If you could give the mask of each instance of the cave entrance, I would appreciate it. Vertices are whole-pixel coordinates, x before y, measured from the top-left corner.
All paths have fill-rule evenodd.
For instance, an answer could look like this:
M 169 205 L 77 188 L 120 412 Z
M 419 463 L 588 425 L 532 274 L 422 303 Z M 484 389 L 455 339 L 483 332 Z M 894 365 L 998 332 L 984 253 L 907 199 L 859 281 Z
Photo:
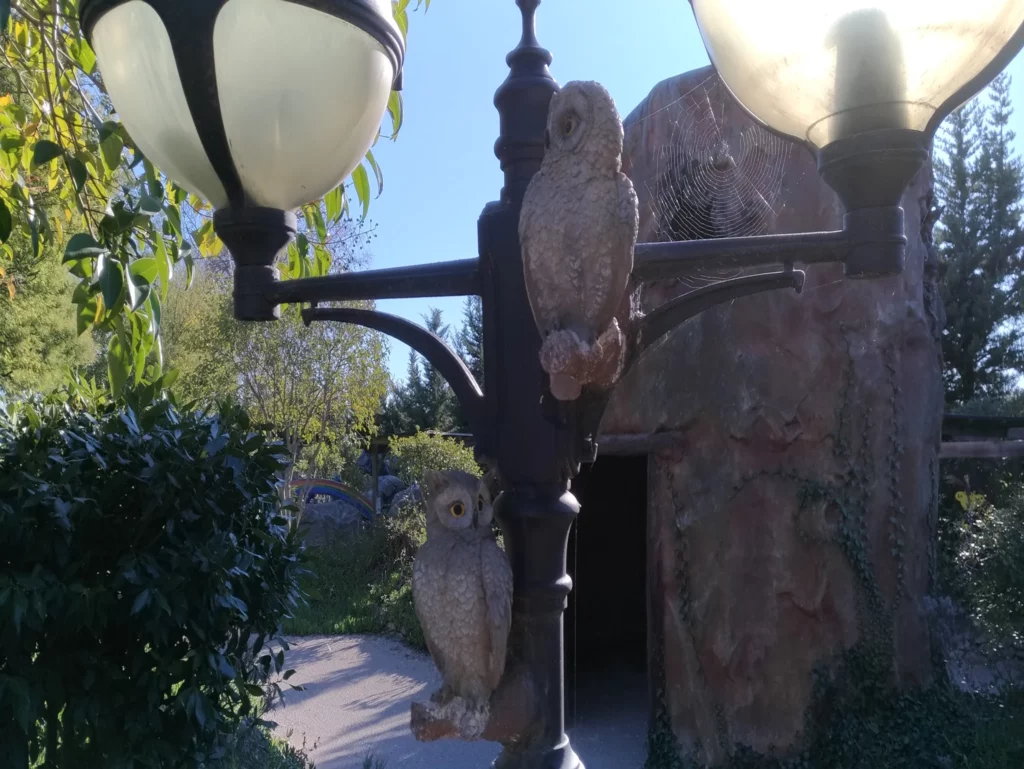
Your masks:
M 569 539 L 568 570 L 575 587 L 569 598 L 565 623 L 567 727 L 584 729 L 613 712 L 624 715 L 623 709 L 636 710 L 635 718 L 646 726 L 648 701 L 647 666 L 648 595 L 647 574 L 647 456 L 600 457 L 595 464 L 585 465 L 571 487 L 582 507 Z

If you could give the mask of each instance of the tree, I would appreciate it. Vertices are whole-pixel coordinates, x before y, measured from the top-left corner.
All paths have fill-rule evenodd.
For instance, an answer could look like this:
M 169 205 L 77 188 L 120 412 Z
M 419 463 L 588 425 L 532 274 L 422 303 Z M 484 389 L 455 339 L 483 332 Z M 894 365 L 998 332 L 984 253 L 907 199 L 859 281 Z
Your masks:
M 981 396 L 1000 396 L 1012 387 L 1013 372 L 1023 368 L 1022 329 L 1017 321 L 1024 312 L 1019 274 L 1024 252 L 1024 229 L 1021 225 L 1024 169 L 1010 146 L 1015 136 L 1009 126 L 1012 110 L 1009 99 L 1010 78 L 1003 73 L 990 86 L 987 104 L 976 99 L 951 115 L 940 138 L 940 150 L 935 163 L 937 193 L 944 210 L 935 240 L 940 257 L 940 285 L 947 316 L 943 339 L 947 403 L 959 405 Z
M 409 356 L 406 383 L 394 387 L 386 403 L 381 419 L 381 429 L 385 434 L 406 435 L 421 430 L 451 431 L 458 426 L 458 402 L 446 380 L 433 365 L 411 350 Z M 426 328 L 445 341 L 450 341 L 451 329 L 444 324 L 441 310 L 433 308 L 423 317 Z
M 198 213 L 203 222 L 193 236 L 203 256 L 221 251 L 211 223 L 209 204 L 167 180 L 140 152 L 114 114 L 94 55 L 78 24 L 78 0 L 0 0 L 0 48 L 5 72 L 14 82 L 0 94 L 0 269 L 3 288 L 18 286 L 16 245 L 36 261 L 47 246 L 63 250 L 65 263 L 80 282 L 72 295 L 80 329 L 95 329 L 106 344 L 110 386 L 118 393 L 131 375 L 137 381 L 159 379 L 163 365 L 160 332 L 161 309 L 174 273 L 182 269 L 190 283 L 196 254 L 189 233 L 182 227 L 183 211 Z M 331 267 L 327 240 L 332 226 L 350 213 L 349 196 L 354 193 L 365 219 L 372 193 L 371 178 L 382 189 L 382 174 L 371 151 L 345 184 L 301 210 L 301 234 L 290 247 L 282 272 L 288 277 L 325 274 Z M 390 138 L 396 138 L 403 120 L 400 96 L 394 92 L 389 100 Z M 395 19 L 404 36 L 408 29 L 408 0 L 398 0 L 392 4 Z M 56 216 L 39 201 L 50 194 L 57 208 Z
M 257 420 L 272 424 L 291 452 L 295 469 L 307 474 L 334 474 L 339 468 L 343 444 L 356 435 L 375 434 L 375 415 L 386 392 L 385 343 L 381 335 L 355 325 L 324 322 L 305 327 L 298 307 L 287 307 L 278 322 L 270 324 L 239 323 L 233 355 L 240 382 L 239 398 Z
M 478 296 L 468 296 L 465 301 L 463 309 L 463 324 L 458 333 L 456 339 L 457 351 L 470 370 L 482 388 L 484 381 L 484 348 L 482 299 Z
M 207 404 L 226 399 L 237 400 L 248 408 L 256 421 L 266 424 L 290 449 L 293 469 L 305 474 L 333 474 L 338 472 L 348 444 L 360 443 L 376 431 L 374 417 L 386 392 L 385 341 L 380 334 L 350 324 L 318 323 L 305 327 L 298 307 L 285 307 L 280 322 L 259 324 L 239 322 L 232 317 L 230 282 L 214 271 L 199 270 L 193 288 L 169 298 L 164 318 L 167 361 L 179 374 L 172 388 L 179 401 L 197 401 Z

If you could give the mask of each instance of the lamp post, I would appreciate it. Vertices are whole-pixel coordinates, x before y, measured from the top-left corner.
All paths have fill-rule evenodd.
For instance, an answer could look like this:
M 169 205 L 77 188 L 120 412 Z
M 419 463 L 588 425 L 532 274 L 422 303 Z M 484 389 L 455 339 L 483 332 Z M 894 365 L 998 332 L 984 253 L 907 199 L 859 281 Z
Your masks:
M 360 324 L 394 336 L 423 354 L 447 378 L 468 416 L 481 455 L 499 468 L 504 488 L 495 505 L 514 572 L 513 626 L 506 680 L 514 674 L 525 694 L 516 707 L 529 716 L 513 728 L 498 723 L 490 732 L 506 746 L 496 765 L 502 769 L 581 769 L 565 733 L 562 616 L 572 584 L 566 573 L 566 540 L 580 507 L 568 488 L 581 463 L 596 457 L 596 432 L 609 392 L 586 392 L 575 402 L 554 400 L 538 357 L 541 344 L 526 292 L 518 228 L 523 196 L 543 157 L 548 103 L 558 87 L 547 69 L 552 57 L 537 41 L 533 17 L 541 0 L 516 0 L 522 14 L 522 40 L 507 58 L 511 73 L 494 96 L 501 127 L 495 151 L 504 173 L 504 188 L 479 219 L 479 257 L 430 265 L 279 281 L 272 264 L 295 230 L 294 208 L 329 191 L 352 171 L 373 139 L 392 87 L 400 87 L 404 47 L 386 0 L 82 0 L 81 16 L 115 105 L 134 140 L 167 174 L 215 204 L 215 227 L 235 259 L 234 292 L 236 318 L 273 321 L 283 303 L 307 303 L 305 322 L 339 321 Z M 818 157 L 819 171 L 847 208 L 840 231 L 636 245 L 633 285 L 723 266 L 776 269 L 726 280 L 683 296 L 642 317 L 631 318 L 625 331 L 631 362 L 679 323 L 713 305 L 758 292 L 804 284 L 798 265 L 841 261 L 850 279 L 898 274 L 907 248 L 900 198 L 928 155 L 933 134 L 945 114 L 985 85 L 1024 44 L 1024 1 L 920 2 L 843 0 L 833 3 L 787 0 L 793 11 L 756 0 L 692 0 L 701 33 L 724 81 L 742 105 L 769 128 L 804 142 Z M 482 296 L 486 366 L 483 388 L 442 340 L 409 321 L 374 311 L 316 305 L 341 300 L 471 295 Z M 168 122 L 156 105 L 170 101 L 177 119 Z M 509 716 L 497 706 L 491 720 Z

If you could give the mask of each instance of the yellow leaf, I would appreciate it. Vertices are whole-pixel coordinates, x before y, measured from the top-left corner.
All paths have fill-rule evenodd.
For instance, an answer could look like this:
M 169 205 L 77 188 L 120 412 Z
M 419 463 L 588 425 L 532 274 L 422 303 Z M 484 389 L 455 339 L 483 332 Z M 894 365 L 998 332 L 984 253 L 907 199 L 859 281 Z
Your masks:
M 969 499 L 968 494 L 964 491 L 958 491 L 955 495 L 956 501 L 961 504 L 961 505 L 964 510 L 968 509 L 969 505 Z
M 9 94 L 0 97 L 0 109 L 5 108 L 13 103 L 13 97 Z
M 15 289 L 13 281 L 9 281 L 6 283 L 9 297 L 12 301 L 15 297 Z

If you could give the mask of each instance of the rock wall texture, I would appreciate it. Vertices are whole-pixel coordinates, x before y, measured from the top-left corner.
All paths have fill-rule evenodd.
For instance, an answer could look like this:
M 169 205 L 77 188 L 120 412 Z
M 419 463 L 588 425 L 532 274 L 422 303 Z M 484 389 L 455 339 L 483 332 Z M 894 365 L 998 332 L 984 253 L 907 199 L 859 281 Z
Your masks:
M 656 722 L 670 725 L 678 751 L 713 765 L 740 743 L 762 752 L 799 745 L 817 671 L 837 665 L 845 649 L 869 642 L 891 655 L 891 680 L 901 687 L 928 683 L 931 678 L 931 644 L 922 602 L 930 588 L 934 564 L 934 516 L 942 405 L 939 334 L 942 311 L 935 298 L 933 253 L 929 248 L 932 217 L 931 168 L 923 170 L 904 199 L 909 244 L 906 271 L 899 277 L 870 281 L 844 281 L 841 266 L 810 267 L 803 294 L 776 292 L 735 301 L 691 320 L 653 348 L 619 386 L 603 424 L 603 433 L 675 432 L 677 440 L 651 458 L 649 547 L 652 692 Z M 661 82 L 626 121 L 626 169 L 641 196 L 641 241 L 841 228 L 842 209 L 805 149 L 779 143 L 751 123 L 709 68 Z M 699 279 L 654 285 L 641 298 L 647 310 L 700 284 Z M 767 171 L 750 185 L 722 175 L 761 168 Z

